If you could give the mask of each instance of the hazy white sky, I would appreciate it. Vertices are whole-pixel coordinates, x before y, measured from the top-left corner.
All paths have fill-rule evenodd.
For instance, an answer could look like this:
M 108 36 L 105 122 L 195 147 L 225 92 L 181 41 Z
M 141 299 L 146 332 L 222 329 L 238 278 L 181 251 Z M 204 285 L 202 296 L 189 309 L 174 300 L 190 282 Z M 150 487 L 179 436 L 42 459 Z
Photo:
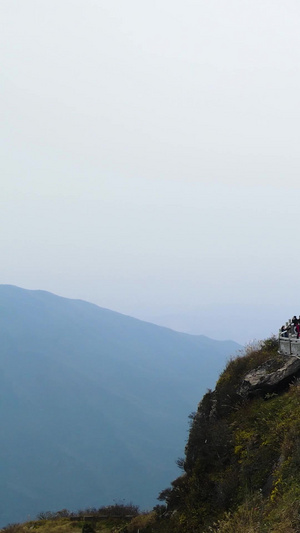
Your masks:
M 1 29 L 1 162 L 0 231 L 1 245 L 0 282 L 28 288 L 48 290 L 67 297 L 84 299 L 108 308 L 185 331 L 245 342 L 277 331 L 281 323 L 300 310 L 298 293 L 300 265 L 298 234 L 299 221 L 300 163 L 299 139 L 300 129 L 300 5 L 298 1 L 258 0 L 0 0 Z

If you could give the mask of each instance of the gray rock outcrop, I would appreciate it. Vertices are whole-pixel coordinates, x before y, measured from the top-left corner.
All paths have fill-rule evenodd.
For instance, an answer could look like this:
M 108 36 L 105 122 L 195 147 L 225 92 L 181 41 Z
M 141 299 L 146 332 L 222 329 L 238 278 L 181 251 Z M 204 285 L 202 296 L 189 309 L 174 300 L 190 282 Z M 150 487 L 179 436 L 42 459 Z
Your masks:
M 279 392 L 288 386 L 292 381 L 300 376 L 300 359 L 294 356 L 290 356 L 283 359 L 283 363 L 282 366 L 274 371 L 271 370 L 272 360 L 268 361 L 259 367 L 253 370 L 246 375 L 240 388 L 239 392 L 241 395 L 249 397 L 274 392 Z

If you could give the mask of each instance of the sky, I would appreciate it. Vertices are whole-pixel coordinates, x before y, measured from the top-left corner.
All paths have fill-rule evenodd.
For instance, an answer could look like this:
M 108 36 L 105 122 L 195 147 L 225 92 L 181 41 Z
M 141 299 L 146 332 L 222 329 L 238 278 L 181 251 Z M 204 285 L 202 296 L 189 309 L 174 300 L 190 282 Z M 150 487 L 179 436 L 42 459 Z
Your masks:
M 272 335 L 291 316 L 300 314 L 299 289 L 300 254 L 297 235 L 299 219 L 300 165 L 299 137 L 300 131 L 300 3 L 295 0 L 150 0 L 0 0 L 1 121 L 0 226 L 0 283 L 48 291 L 70 298 L 81 298 L 103 307 L 182 331 L 246 343 Z

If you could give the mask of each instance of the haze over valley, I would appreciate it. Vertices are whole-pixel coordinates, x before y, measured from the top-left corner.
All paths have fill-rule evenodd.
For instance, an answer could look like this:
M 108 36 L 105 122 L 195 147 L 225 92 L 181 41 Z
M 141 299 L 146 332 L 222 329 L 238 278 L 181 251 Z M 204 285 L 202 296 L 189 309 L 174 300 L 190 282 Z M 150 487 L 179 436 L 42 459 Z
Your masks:
M 115 501 L 132 501 L 146 510 L 154 506 L 159 493 L 177 474 L 176 460 L 183 455 L 188 428 L 188 416 L 196 407 L 201 396 L 209 386 L 213 387 L 226 359 L 241 347 L 232 341 L 215 341 L 203 336 L 193 336 L 180 333 L 113 312 L 83 301 L 66 299 L 43 291 L 30 291 L 12 286 L 0 285 L 0 335 L 1 425 L 3 438 L 0 450 L 2 469 L 0 481 L 1 506 L 0 525 L 25 520 L 29 515 L 33 518 L 41 511 L 67 508 L 72 510 L 93 506 L 107 505 Z

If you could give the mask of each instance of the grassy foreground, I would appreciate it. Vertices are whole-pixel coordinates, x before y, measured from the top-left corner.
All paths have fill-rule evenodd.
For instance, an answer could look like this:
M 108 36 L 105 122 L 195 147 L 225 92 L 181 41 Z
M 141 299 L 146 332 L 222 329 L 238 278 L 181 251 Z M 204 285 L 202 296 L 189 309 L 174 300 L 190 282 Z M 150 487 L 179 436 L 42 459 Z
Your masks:
M 158 506 L 150 512 L 140 513 L 138 507 L 131 504 L 127 505 L 119 504 L 97 509 L 88 509 L 84 511 L 79 511 L 77 515 L 65 509 L 56 513 L 48 512 L 40 513 L 36 520 L 31 520 L 21 524 L 9 524 L 1 530 L 1 533 L 106 533 L 125 533 L 150 532 L 161 519 L 161 515 L 165 510 L 165 506 Z

